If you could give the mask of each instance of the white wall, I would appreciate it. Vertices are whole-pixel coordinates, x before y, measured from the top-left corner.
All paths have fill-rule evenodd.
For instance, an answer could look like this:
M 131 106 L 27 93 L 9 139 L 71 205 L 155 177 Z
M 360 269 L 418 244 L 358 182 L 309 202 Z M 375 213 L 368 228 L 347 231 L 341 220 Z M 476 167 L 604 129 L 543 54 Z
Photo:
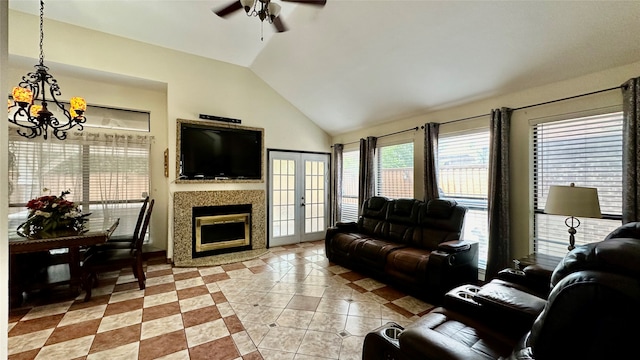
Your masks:
M 640 61 L 626 66 L 619 67 L 577 78 L 487 99 L 467 104 L 448 108 L 405 119 L 390 122 L 366 129 L 333 136 L 332 143 L 349 143 L 366 136 L 375 136 L 391 133 L 432 122 L 442 123 L 453 120 L 490 113 L 491 109 L 502 107 L 516 108 L 619 86 L 630 78 L 640 76 Z M 573 113 L 588 109 L 593 109 L 620 105 L 622 101 L 620 89 L 552 104 L 514 111 L 511 124 L 510 168 L 511 172 L 511 225 L 512 257 L 520 257 L 530 252 L 532 229 L 531 217 L 532 201 L 531 181 L 532 175 L 530 133 L 529 120 L 557 115 Z M 415 160 L 415 198 L 423 198 L 423 130 L 413 134 L 413 132 L 392 136 L 409 140 L 414 138 Z M 489 120 L 488 116 L 472 120 L 443 124 L 440 128 L 441 134 L 488 126 Z M 345 148 L 357 147 L 356 143 Z
M 265 128 L 265 148 L 328 152 L 330 148 L 330 137 L 247 68 L 187 54 L 99 32 L 45 19 L 45 65 L 49 65 L 51 73 L 58 78 L 54 64 L 65 64 L 65 68 L 77 69 L 75 76 L 58 77 L 64 95 L 82 94 L 90 104 L 146 110 L 153 106 L 151 129 L 156 140 L 152 146 L 152 191 L 157 200 L 154 215 L 158 211 L 166 221 L 160 225 L 158 221 L 153 224 L 154 233 L 166 232 L 168 257 L 172 251 L 172 192 L 179 191 L 240 189 L 266 189 L 265 183 L 249 184 L 175 184 L 176 119 L 197 119 L 199 113 L 242 119 L 242 125 Z M 37 63 L 38 17 L 9 10 L 9 53 L 14 57 L 34 58 L 33 64 Z M 160 110 L 156 92 L 149 91 L 149 104 L 138 94 L 133 94 L 125 87 L 132 86 L 129 82 L 118 83 L 123 78 L 137 78 L 143 83 L 165 84 L 165 108 Z M 92 78 L 91 70 L 115 76 L 114 84 L 104 84 Z M 170 156 L 169 179 L 163 177 L 163 151 L 168 148 Z

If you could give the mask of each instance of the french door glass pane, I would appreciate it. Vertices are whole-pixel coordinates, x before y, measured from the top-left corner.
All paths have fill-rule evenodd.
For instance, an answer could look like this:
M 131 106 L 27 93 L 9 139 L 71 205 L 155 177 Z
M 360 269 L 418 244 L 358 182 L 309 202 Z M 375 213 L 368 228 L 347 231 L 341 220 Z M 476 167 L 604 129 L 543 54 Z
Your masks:
M 325 163 L 322 161 L 317 161 L 305 160 L 305 233 L 312 233 L 324 230 L 324 203 L 325 199 L 324 190 L 325 176 L 324 169 Z
M 295 219 L 295 162 L 294 160 L 274 159 L 272 164 L 273 172 L 273 186 L 271 199 L 273 199 L 273 214 L 272 225 L 274 237 L 287 236 L 295 233 L 294 221 Z

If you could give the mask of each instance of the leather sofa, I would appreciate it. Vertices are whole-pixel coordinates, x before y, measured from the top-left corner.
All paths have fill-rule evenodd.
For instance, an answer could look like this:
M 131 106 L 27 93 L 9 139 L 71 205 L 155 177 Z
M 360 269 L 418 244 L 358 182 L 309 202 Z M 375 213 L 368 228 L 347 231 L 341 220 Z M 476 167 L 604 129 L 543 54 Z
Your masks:
M 628 359 L 637 357 L 637 331 L 633 330 L 640 320 L 640 223 L 630 223 L 609 234 L 604 241 L 580 246 L 568 253 L 554 271 L 550 280 L 551 291 L 547 297 L 522 285 L 501 279 L 494 279 L 482 286 L 465 285 L 455 288 L 446 294 L 443 306 L 435 309 L 404 329 L 391 322 L 366 335 L 363 350 L 363 359 L 423 359 L 427 360 L 476 359 L 542 360 L 553 359 Z
M 358 223 L 339 223 L 327 230 L 325 239 L 326 255 L 331 262 L 372 275 L 388 284 L 397 286 L 423 298 L 436 299 L 440 297 L 448 290 L 459 284 L 478 281 L 478 243 L 460 240 L 466 208 L 451 200 L 436 199 L 425 202 L 413 199 L 397 199 L 393 200 L 383 197 L 373 197 L 364 202 Z

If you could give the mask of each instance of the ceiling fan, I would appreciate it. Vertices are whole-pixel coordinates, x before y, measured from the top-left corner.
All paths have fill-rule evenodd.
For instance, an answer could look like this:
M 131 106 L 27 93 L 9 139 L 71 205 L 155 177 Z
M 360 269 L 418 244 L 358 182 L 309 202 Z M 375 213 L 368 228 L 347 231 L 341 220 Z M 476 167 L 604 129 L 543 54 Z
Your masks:
M 263 23 L 266 19 L 269 23 L 273 24 L 278 32 L 288 31 L 279 15 L 281 7 L 275 2 L 271 0 L 238 0 L 218 10 L 212 9 L 215 14 L 223 18 L 224 18 L 238 10 L 244 9 L 247 15 L 258 17 Z M 323 6 L 326 4 L 326 0 L 279 0 L 285 2 L 290 2 L 318 6 Z

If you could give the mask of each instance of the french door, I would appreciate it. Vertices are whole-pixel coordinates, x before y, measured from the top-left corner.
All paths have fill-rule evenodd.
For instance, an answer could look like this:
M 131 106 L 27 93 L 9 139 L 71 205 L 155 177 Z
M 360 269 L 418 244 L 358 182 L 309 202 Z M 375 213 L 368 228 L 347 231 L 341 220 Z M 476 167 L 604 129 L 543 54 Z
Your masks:
M 269 246 L 279 246 L 314 240 L 322 239 L 328 223 L 329 209 L 329 154 L 280 151 L 268 150 L 268 194 Z

